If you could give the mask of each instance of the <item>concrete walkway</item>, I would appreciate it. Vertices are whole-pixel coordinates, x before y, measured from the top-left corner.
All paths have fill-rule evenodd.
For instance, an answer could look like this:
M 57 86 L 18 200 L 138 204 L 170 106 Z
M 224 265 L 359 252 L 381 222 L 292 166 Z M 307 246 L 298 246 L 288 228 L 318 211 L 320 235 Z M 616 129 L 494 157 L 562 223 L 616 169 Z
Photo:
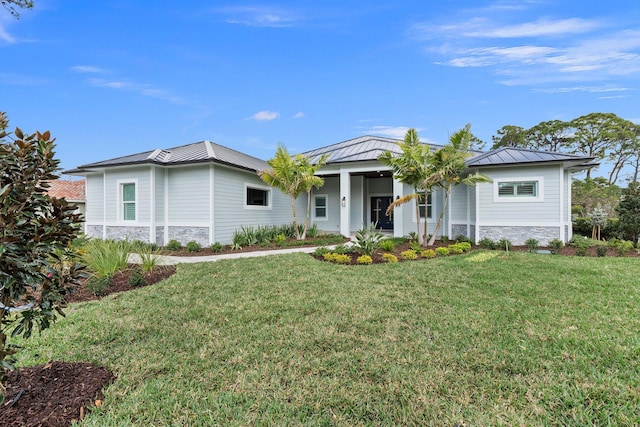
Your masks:
M 172 265 L 184 263 L 189 263 L 210 262 L 227 259 L 232 259 L 258 257 L 272 255 L 295 253 L 312 253 L 319 247 L 315 246 L 316 247 L 302 247 L 279 249 L 275 250 L 257 251 L 230 253 L 217 255 L 201 256 L 178 256 L 156 255 L 159 259 L 159 263 L 162 265 Z M 130 254 L 129 258 L 129 262 L 138 264 L 141 263 L 140 257 L 136 254 Z M 332 248 L 335 246 L 333 245 L 325 247 Z

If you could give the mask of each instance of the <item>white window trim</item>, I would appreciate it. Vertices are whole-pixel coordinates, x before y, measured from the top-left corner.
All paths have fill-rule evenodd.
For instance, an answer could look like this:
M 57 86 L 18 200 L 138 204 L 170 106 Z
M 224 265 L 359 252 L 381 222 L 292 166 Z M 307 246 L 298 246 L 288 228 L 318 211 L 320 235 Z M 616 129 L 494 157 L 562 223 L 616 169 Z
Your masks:
M 544 202 L 544 177 L 540 176 L 536 176 L 530 177 L 500 178 L 493 179 L 493 203 L 531 203 Z M 529 181 L 533 181 L 537 182 L 537 193 L 536 197 L 525 197 L 521 196 L 503 197 L 499 196 L 499 183 L 522 182 L 527 182 Z
M 117 180 L 118 213 L 117 218 L 119 223 L 126 224 L 137 224 L 139 221 L 139 187 L 137 179 L 124 179 L 120 180 Z M 123 186 L 126 184 L 133 184 L 135 191 L 135 198 L 134 202 L 135 206 L 135 220 L 124 220 L 124 215 Z
M 313 196 L 312 203 L 313 201 L 312 206 L 313 217 L 314 221 L 328 221 L 329 213 L 329 198 L 327 194 L 316 194 Z M 316 216 L 316 198 L 318 198 L 319 197 L 324 197 L 325 199 L 325 215 L 324 217 L 320 217 Z
M 243 199 L 244 209 L 253 210 L 272 210 L 273 202 L 273 192 L 271 187 L 257 185 L 250 183 L 244 183 Z M 247 205 L 247 189 L 250 188 L 266 191 L 268 194 L 268 202 L 267 206 Z
M 431 196 L 431 216 L 427 216 L 427 220 L 431 220 L 434 218 L 434 214 L 436 207 L 436 197 L 437 191 L 432 189 L 429 193 Z M 415 224 L 419 219 L 422 223 L 424 221 L 424 217 L 417 218 L 417 213 L 416 215 L 417 209 L 418 200 L 417 198 L 413 200 L 412 207 L 412 220 Z

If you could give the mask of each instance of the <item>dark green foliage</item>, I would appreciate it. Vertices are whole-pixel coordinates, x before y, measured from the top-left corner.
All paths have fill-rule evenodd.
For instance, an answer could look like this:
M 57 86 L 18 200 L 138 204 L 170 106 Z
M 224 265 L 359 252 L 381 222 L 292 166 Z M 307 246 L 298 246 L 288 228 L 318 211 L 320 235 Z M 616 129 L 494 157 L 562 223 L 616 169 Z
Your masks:
M 530 252 L 536 252 L 539 246 L 539 242 L 537 239 L 533 238 L 530 238 L 525 241 L 525 245 L 527 249 Z
M 596 253 L 598 257 L 604 257 L 606 256 L 608 251 L 608 247 L 606 246 L 597 246 L 596 249 Z
M 486 249 L 496 249 L 497 245 L 494 241 L 486 237 L 479 240 L 478 244 L 481 248 Z
M 634 245 L 638 243 L 638 238 L 640 234 L 640 182 L 631 182 L 626 189 L 623 190 L 620 202 L 616 209 L 619 216 L 621 227 L 627 234 L 629 239 L 633 241 Z
M 462 235 L 458 235 L 455 239 L 456 243 L 466 242 L 471 244 L 472 246 L 474 242 L 472 238 Z
M 513 247 L 512 243 L 509 239 L 503 238 L 499 240 L 497 244 L 497 249 L 508 251 L 512 250 L 512 246 Z
M 380 248 L 384 251 L 390 252 L 394 250 L 396 245 L 392 239 L 383 239 L 380 243 Z M 411 242 L 411 244 L 415 244 L 418 242 Z
M 553 239 L 548 244 L 550 252 L 553 254 L 559 254 L 561 249 L 565 246 L 562 240 L 558 239 Z
M 214 243 L 210 245 L 210 250 L 215 253 L 221 252 L 223 248 L 223 246 L 221 243 L 217 242 Z
M 178 241 L 174 239 L 172 239 L 165 245 L 165 249 L 171 251 L 177 251 L 181 249 L 182 247 L 181 243 Z
M 190 252 L 200 252 L 202 249 L 202 247 L 198 242 L 194 241 L 190 241 L 185 245 L 187 251 Z
M 98 296 L 104 295 L 112 283 L 112 277 L 92 276 L 86 283 L 87 289 L 95 295 Z
M 313 255 L 314 256 L 318 257 L 323 256 L 328 253 L 332 252 L 331 249 L 330 249 L 326 247 L 319 247 L 314 250 Z
M 0 301 L 4 309 L 0 309 L 0 363 L 2 371 L 0 389 L 3 394 L 4 368 L 12 368 L 13 356 L 17 350 L 16 346 L 7 341 L 8 336 L 30 337 L 35 326 L 39 331 L 48 328 L 62 312 L 68 285 L 76 282 L 81 273 L 74 260 L 74 256 L 69 247 L 78 234 L 79 215 L 74 214 L 75 205 L 70 205 L 65 200 L 51 197 L 47 194 L 48 182 L 59 177 L 56 173 L 59 162 L 54 156 L 54 141 L 48 132 L 26 135 L 17 127 L 12 138 L 6 133 L 8 122 L 4 113 L 0 113 Z
M 128 280 L 129 284 L 133 287 L 137 287 L 144 286 L 146 283 L 144 276 L 144 275 L 140 269 L 137 268 L 133 270 L 129 276 Z

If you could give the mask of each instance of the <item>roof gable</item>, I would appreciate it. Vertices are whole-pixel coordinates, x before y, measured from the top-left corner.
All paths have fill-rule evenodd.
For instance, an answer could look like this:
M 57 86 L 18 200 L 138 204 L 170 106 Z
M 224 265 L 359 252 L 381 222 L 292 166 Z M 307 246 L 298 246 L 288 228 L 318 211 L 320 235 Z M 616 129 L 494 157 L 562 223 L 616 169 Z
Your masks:
M 555 162 L 566 162 L 573 163 L 577 165 L 589 165 L 594 158 L 579 155 L 553 152 L 540 151 L 509 147 L 501 147 L 501 148 L 477 155 L 469 159 L 466 164 L 470 167 L 495 166 Z

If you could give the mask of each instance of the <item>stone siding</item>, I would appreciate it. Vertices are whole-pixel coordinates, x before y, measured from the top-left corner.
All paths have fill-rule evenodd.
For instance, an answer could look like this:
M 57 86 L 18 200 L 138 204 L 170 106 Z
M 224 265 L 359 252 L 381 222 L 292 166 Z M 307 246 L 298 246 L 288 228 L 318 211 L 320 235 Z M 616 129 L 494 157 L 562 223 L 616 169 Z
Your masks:
M 560 237 L 560 227 L 511 226 L 480 226 L 479 235 L 479 239 L 488 238 L 494 241 L 497 241 L 504 238 L 510 240 L 513 245 L 519 246 L 523 245 L 527 239 L 533 238 L 538 240 L 541 246 L 547 246 L 549 241 Z
M 156 244 L 159 246 L 165 246 L 166 242 L 164 242 L 164 226 L 157 226 L 156 229 Z
M 100 238 L 100 240 L 103 236 L 103 226 L 101 225 L 87 225 L 86 228 L 86 234 L 88 237 L 95 238 Z
M 453 235 L 449 236 L 452 240 L 461 235 L 464 236 L 468 237 L 472 237 L 474 236 L 468 234 L 468 228 L 466 224 L 452 224 L 452 234 Z
M 106 231 L 106 237 L 110 239 L 121 240 L 139 240 L 145 242 L 149 242 L 149 227 L 133 226 L 107 226 Z
M 197 227 L 175 226 L 169 226 L 168 233 L 168 240 L 178 240 L 183 246 L 190 241 L 195 241 L 203 246 L 209 246 L 209 227 Z

